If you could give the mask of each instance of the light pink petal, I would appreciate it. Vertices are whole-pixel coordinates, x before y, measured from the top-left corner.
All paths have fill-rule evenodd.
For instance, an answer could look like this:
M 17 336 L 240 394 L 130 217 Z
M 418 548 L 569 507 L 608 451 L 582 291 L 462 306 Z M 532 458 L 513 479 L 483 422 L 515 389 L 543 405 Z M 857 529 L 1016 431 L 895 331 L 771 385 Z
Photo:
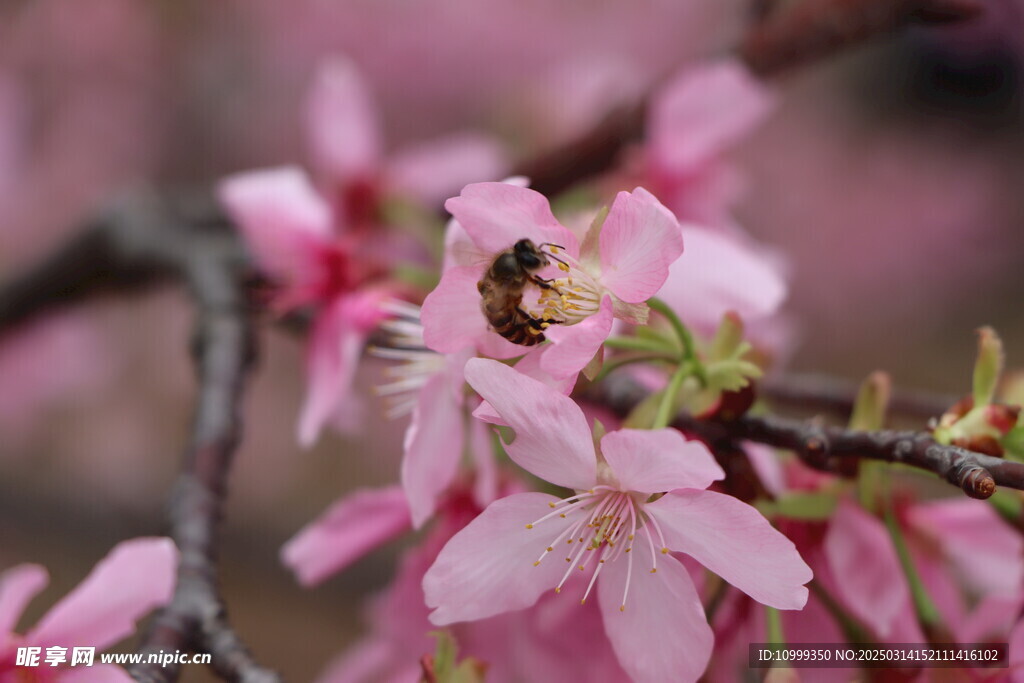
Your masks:
M 535 347 L 514 365 L 516 371 L 548 386 L 565 395 L 569 395 L 572 391 L 578 378 L 578 372 L 570 374 L 565 377 L 555 377 L 542 369 L 542 359 L 544 355 L 554 349 L 555 345 L 544 345 L 539 347 Z M 488 402 L 484 400 L 473 412 L 473 416 L 490 424 L 505 425 L 504 421 Z
M 655 295 L 668 277 L 669 267 L 683 252 L 683 238 L 680 226 L 674 215 L 646 190 L 638 187 L 632 193 L 620 192 L 613 203 L 599 235 L 601 270 L 601 281 L 621 300 L 630 303 L 640 303 Z
M 561 554 L 550 553 L 538 566 L 533 564 L 545 554 L 545 549 L 573 520 L 555 516 L 529 529 L 525 527 L 550 512 L 549 503 L 557 501 L 555 497 L 539 493 L 520 493 L 496 501 L 448 542 L 424 577 L 423 586 L 427 605 L 434 609 L 429 619 L 439 626 L 461 621 L 475 620 L 532 606 L 543 592 L 555 588 L 566 569 Z
M 377 171 L 381 155 L 382 144 L 376 109 L 365 82 L 352 62 L 343 58 L 334 58 L 325 63 L 317 72 L 307 104 L 308 142 L 312 159 L 324 177 L 338 184 L 371 176 Z
M 706 229 L 686 223 L 683 227 L 683 236 L 686 243 L 685 253 L 670 266 L 668 278 L 657 295 L 676 311 L 689 324 L 701 330 L 714 331 L 727 311 L 736 311 L 746 322 L 774 314 L 786 298 L 788 291 L 787 283 L 776 262 L 757 253 L 738 240 L 720 232 Z
M 575 325 L 552 325 L 545 332 L 545 336 L 551 343 L 551 348 L 544 351 L 539 361 L 541 369 L 556 379 L 566 380 L 583 370 L 601 348 L 604 342 L 609 336 L 614 318 L 614 307 L 610 296 L 604 296 L 599 311 Z
M 998 642 L 1008 634 L 1020 618 L 1022 605 L 1022 596 L 989 595 L 982 599 L 965 618 L 954 622 L 947 621 L 953 628 L 956 641 L 962 643 Z
M 102 649 L 133 633 L 136 622 L 156 607 L 166 604 L 173 596 L 178 553 L 173 541 L 167 538 L 140 538 L 118 544 L 92 571 L 80 584 L 54 606 L 26 636 L 26 642 L 45 648 L 52 645 L 67 647 L 92 646 Z
M 42 566 L 31 564 L 22 564 L 7 570 L 0 575 L 0 651 L 2 651 L 9 634 L 13 632 L 28 603 L 48 585 L 49 579 L 46 569 Z
M 578 255 L 578 246 L 576 238 L 568 229 L 559 224 L 552 214 L 548 200 L 536 191 L 506 183 L 491 182 L 466 185 L 458 197 L 451 198 L 445 204 L 446 208 L 464 228 L 478 248 L 492 256 L 512 246 L 520 239 L 527 238 L 538 244 L 549 242 L 563 246 L 573 258 Z
M 272 276 L 291 284 L 300 284 L 315 281 L 322 266 L 318 256 L 331 248 L 332 221 L 330 208 L 310 183 L 304 172 L 294 166 L 232 175 L 218 184 L 218 196 L 231 218 L 237 225 L 260 268 Z
M 83 667 L 79 666 L 60 669 L 59 674 L 59 683 L 132 683 L 136 680 L 128 674 L 126 670 L 116 665 L 97 663 L 90 667 Z
M 974 590 L 984 593 L 1010 594 L 1019 593 L 1024 582 L 1024 538 L 1002 520 L 992 507 L 966 499 L 930 502 L 912 506 L 908 512 L 910 522 L 938 543 L 960 575 Z
M 697 680 L 704 671 L 710 658 L 714 639 L 698 595 L 686 570 L 680 562 L 670 556 L 660 556 L 656 573 L 652 574 L 639 556 L 635 558 L 624 609 L 621 610 L 628 572 L 629 556 L 623 556 L 604 566 L 598 581 L 598 595 L 606 632 L 620 664 L 636 683 L 690 682 Z
M 298 441 L 307 448 L 316 441 L 322 428 L 344 410 L 344 402 L 348 400 L 361 351 L 373 329 L 386 314 L 378 306 L 385 294 L 375 291 L 365 291 L 338 298 L 318 316 L 310 336 L 306 362 L 308 388 L 298 425 Z
M 470 454 L 475 468 L 473 486 L 473 500 L 480 508 L 484 508 L 499 496 L 499 473 L 496 461 L 493 455 L 492 432 L 485 423 L 479 420 L 471 420 L 469 426 L 469 444 Z
M 657 95 L 652 104 L 649 125 L 649 148 L 657 166 L 671 172 L 682 172 L 713 160 L 763 120 L 773 107 L 774 99 L 771 92 L 736 59 L 699 68 L 686 70 Z
M 455 476 L 462 456 L 464 441 L 464 423 L 462 410 L 458 398 L 451 390 L 449 378 L 445 373 L 436 373 L 420 390 L 404 442 L 404 453 L 401 466 L 401 481 L 407 497 L 414 527 L 419 528 L 433 515 L 439 495 L 448 488 Z
M 854 503 L 845 500 L 840 503 L 831 519 L 824 543 L 824 552 L 842 602 L 851 612 L 874 630 L 879 637 L 886 638 L 893 629 L 902 610 L 912 609 L 909 592 L 898 557 L 888 533 L 881 522 Z
M 481 310 L 481 298 L 477 288 L 477 283 L 482 275 L 480 267 L 461 266 L 451 268 L 443 273 L 440 283 L 425 299 L 421 311 L 421 319 L 424 328 L 423 337 L 427 347 L 440 353 L 451 353 L 473 346 L 477 340 L 487 333 L 487 321 Z
M 781 495 L 786 488 L 785 475 L 784 469 L 776 452 L 771 447 L 752 442 L 742 442 L 742 447 L 748 458 L 754 471 L 767 491 L 775 496 Z
M 516 433 L 514 441 L 506 446 L 507 453 L 517 464 L 540 478 L 560 486 L 576 489 L 587 489 L 594 485 L 596 478 L 596 460 L 590 430 L 582 411 L 571 399 L 497 361 L 484 359 L 470 359 L 465 368 L 465 380 L 487 401 Z
M 402 488 L 398 485 L 375 490 L 365 489 L 357 491 L 334 504 L 318 518 L 304 528 L 281 548 L 281 561 L 294 572 L 302 585 L 309 587 L 340 571 L 370 551 L 409 529 L 411 525 L 409 506 Z
M 664 533 L 668 548 L 690 555 L 706 567 L 759 602 L 780 609 L 801 609 L 807 601 L 808 590 L 804 586 L 812 577 L 812 572 L 800 556 L 792 542 L 776 529 L 754 508 L 728 495 L 709 491 L 686 489 L 673 492 L 644 507 L 656 519 Z
M 484 135 L 465 132 L 428 142 L 400 152 L 389 162 L 388 173 L 389 184 L 393 190 L 410 195 L 426 205 L 435 206 L 457 193 L 468 183 L 500 179 L 506 173 L 508 162 L 501 147 L 495 139 Z
M 601 451 L 623 489 L 647 493 L 665 492 L 681 488 L 706 489 L 714 481 L 725 478 L 725 474 L 705 445 L 696 441 L 688 441 L 675 429 L 646 430 L 623 429 L 605 435 L 601 441 Z

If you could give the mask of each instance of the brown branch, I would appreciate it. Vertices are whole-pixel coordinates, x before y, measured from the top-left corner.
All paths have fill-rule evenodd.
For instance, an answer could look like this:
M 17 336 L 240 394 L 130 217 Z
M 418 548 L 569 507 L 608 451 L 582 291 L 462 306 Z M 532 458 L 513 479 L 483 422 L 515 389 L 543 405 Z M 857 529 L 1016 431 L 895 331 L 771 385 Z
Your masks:
M 969 496 L 982 499 L 990 497 L 998 485 L 1024 491 L 1024 464 L 937 443 L 928 433 L 897 431 L 867 432 L 826 425 L 817 420 L 803 421 L 779 417 L 749 415 L 730 420 L 702 420 L 682 413 L 673 423 L 676 428 L 710 443 L 717 443 L 747 440 L 793 451 L 805 463 L 822 471 L 839 472 L 851 459 L 862 458 L 903 464 L 931 472 L 963 489 Z M 644 395 L 644 390 L 631 381 L 621 378 L 608 378 L 596 398 L 621 415 L 627 415 Z
M 234 240 L 213 236 L 195 237 L 181 266 L 197 309 L 197 324 L 193 341 L 193 354 L 198 372 L 199 390 L 190 442 L 186 451 L 183 468 L 170 502 L 171 532 L 182 554 L 173 601 L 157 614 L 138 651 L 146 653 L 184 649 L 211 654 L 211 666 L 225 680 L 252 683 L 271 683 L 281 680 L 276 673 L 259 666 L 228 622 L 216 581 L 217 533 L 223 513 L 228 475 L 240 435 L 239 408 L 244 385 L 255 354 L 255 336 L 244 281 L 244 268 Z M 175 681 L 180 674 L 179 667 L 147 664 L 134 667 L 131 674 L 138 681 Z
M 245 379 L 254 357 L 255 341 L 245 281 L 248 260 L 237 237 L 207 202 L 180 198 L 172 203 L 142 192 L 104 212 L 65 247 L 0 290 L 0 336 L 34 316 L 108 290 L 132 289 L 174 277 L 187 283 L 198 313 L 193 349 L 200 381 L 192 431 L 184 462 L 169 505 L 171 533 L 181 553 L 174 598 L 153 620 L 140 648 L 141 653 L 188 651 L 212 654 L 212 666 L 224 680 L 269 683 L 281 680 L 275 673 L 259 666 L 228 623 L 216 579 L 216 537 L 223 510 L 227 479 L 240 431 L 238 411 Z M 178 665 L 141 664 L 131 670 L 136 680 L 166 682 L 178 680 Z
M 753 8 L 758 20 L 735 51 L 762 78 L 775 77 L 797 67 L 830 57 L 842 51 L 897 32 L 910 26 L 968 21 L 982 12 L 982 0 L 796 0 Z M 531 178 L 531 187 L 545 195 L 552 196 L 580 182 L 601 174 L 614 166 L 625 146 L 641 137 L 646 113 L 646 100 L 612 112 L 593 128 L 575 139 L 519 164 L 513 173 Z

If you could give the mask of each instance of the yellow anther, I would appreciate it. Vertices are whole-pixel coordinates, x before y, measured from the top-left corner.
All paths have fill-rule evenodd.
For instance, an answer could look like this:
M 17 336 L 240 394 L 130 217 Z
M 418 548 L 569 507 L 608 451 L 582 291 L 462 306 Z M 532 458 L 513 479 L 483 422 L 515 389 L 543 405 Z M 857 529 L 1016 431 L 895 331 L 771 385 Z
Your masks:
M 550 323 L 544 322 L 540 325 L 542 329 L 546 329 L 550 327 Z
M 554 590 L 555 594 L 560 593 L 560 587 L 556 587 Z
M 627 548 L 626 548 L 624 552 L 628 553 L 631 552 L 631 547 Z
M 620 607 L 620 611 L 623 612 L 625 611 L 625 605 L 621 605 Z
M 560 517 L 562 518 L 566 518 L 566 514 L 562 513 L 560 513 Z
M 581 571 L 585 570 L 584 569 L 584 566 L 582 565 L 578 565 L 578 569 Z
M 570 268 L 567 264 L 563 263 L 559 263 L 558 266 L 559 269 L 565 272 L 569 272 Z
M 535 561 L 533 566 L 539 566 L 541 562 L 538 560 L 539 561 Z
M 533 524 L 527 524 L 526 527 L 526 529 L 531 529 L 533 528 Z
M 547 245 L 549 246 L 549 250 L 552 254 L 556 254 L 560 253 L 559 248 L 555 245 Z
M 661 549 L 662 554 L 667 554 L 669 551 L 670 550 L 666 547 Z
M 581 599 L 580 605 L 585 605 L 586 600 L 585 599 Z
M 657 572 L 657 570 L 656 568 L 652 568 L 650 572 L 651 573 L 653 574 Z
M 546 552 L 551 552 L 553 551 L 553 547 L 549 547 L 551 546 L 547 547 Z
M 555 508 L 556 506 L 554 502 L 549 502 L 549 507 L 551 508 Z
M 633 540 L 635 535 L 631 534 L 627 536 L 629 540 Z
M 528 327 L 528 332 L 532 335 L 536 336 L 540 334 L 541 334 L 541 330 L 532 327 Z

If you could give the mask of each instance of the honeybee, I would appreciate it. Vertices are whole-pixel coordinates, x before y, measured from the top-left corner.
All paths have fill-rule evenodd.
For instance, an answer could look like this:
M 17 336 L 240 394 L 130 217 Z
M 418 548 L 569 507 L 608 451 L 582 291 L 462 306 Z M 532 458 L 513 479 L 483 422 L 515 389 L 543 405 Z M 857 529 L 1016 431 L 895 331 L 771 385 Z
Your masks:
M 525 288 L 531 282 L 543 289 L 558 291 L 551 282 L 538 276 L 537 272 L 550 264 L 549 255 L 542 251 L 529 239 L 521 239 L 511 247 L 496 256 L 477 286 L 482 298 L 481 309 L 494 331 L 512 343 L 527 346 L 535 345 L 545 340 L 543 330 L 551 324 L 562 324 L 560 320 L 535 317 L 521 307 Z

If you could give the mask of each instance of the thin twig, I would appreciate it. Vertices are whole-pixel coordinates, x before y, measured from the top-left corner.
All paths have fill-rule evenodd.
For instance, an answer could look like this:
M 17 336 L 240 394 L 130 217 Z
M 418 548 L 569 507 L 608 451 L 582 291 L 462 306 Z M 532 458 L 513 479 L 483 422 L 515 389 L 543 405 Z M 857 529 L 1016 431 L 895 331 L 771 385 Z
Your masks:
M 1024 464 L 937 443 L 929 434 L 922 432 L 890 431 L 867 432 L 826 425 L 817 420 L 798 420 L 772 416 L 745 416 L 729 420 L 703 420 L 681 413 L 672 425 L 709 443 L 747 440 L 793 451 L 808 465 L 824 471 L 837 472 L 852 459 L 861 458 L 899 463 L 931 472 L 959 487 L 971 497 L 982 499 L 990 497 L 998 485 L 1024 491 Z M 645 396 L 645 391 L 627 378 L 613 378 L 606 380 L 596 398 L 621 415 L 627 414 Z

